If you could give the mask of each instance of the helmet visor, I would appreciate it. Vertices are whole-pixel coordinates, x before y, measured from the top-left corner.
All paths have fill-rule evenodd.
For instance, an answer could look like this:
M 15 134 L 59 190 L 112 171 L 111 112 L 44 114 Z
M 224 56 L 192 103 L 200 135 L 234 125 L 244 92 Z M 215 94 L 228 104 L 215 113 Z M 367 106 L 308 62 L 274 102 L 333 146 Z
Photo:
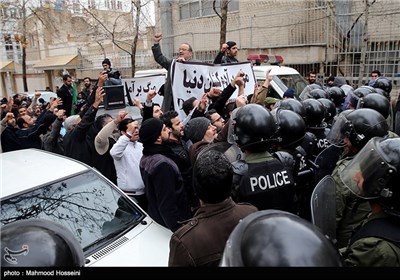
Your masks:
M 396 169 L 385 161 L 385 159 L 381 156 L 382 152 L 377 144 L 381 138 L 374 138 L 365 145 L 365 146 L 354 158 L 350 163 L 340 174 L 340 178 L 343 184 L 352 192 L 357 196 L 366 199 L 373 199 L 382 196 L 381 192 L 386 186 L 391 177 L 395 175 Z
M 364 103 L 365 105 L 364 98 L 360 98 L 358 101 L 356 108 L 357 109 L 364 108 Z
M 327 140 L 333 145 L 340 148 L 345 146 L 344 138 L 349 136 L 350 131 L 351 123 L 345 116 L 341 114 L 338 117 L 335 121 L 329 132 L 327 136 Z
M 228 130 L 227 138 L 227 142 L 230 144 L 236 144 L 236 141 L 234 141 L 238 138 L 236 137 L 234 128 L 236 123 L 236 117 L 238 109 L 240 109 L 240 107 L 234 109 L 231 114 L 230 121 L 225 125 L 229 125 Z

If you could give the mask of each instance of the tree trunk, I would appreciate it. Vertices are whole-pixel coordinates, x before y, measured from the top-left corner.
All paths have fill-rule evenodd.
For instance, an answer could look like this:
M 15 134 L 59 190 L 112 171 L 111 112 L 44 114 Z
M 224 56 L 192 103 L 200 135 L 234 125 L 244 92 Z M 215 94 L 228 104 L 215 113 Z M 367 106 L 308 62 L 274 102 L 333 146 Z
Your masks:
M 141 0 L 137 0 L 133 3 L 136 8 L 135 28 L 135 34 L 131 50 L 131 76 L 134 77 L 135 75 L 135 61 L 136 61 L 135 57 L 137 48 L 137 44 L 139 36 L 140 15 L 141 13 Z
M 227 20 L 228 8 L 229 0 L 221 0 L 221 16 L 220 35 L 220 46 L 226 42 L 226 36 Z

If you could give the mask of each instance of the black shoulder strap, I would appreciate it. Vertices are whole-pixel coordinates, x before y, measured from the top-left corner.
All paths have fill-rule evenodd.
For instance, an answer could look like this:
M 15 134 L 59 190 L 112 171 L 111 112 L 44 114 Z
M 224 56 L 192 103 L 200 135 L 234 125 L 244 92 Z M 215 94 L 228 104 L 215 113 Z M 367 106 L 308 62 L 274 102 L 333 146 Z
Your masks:
M 242 160 L 238 160 L 232 163 L 233 173 L 234 171 L 232 182 L 232 189 L 231 193 L 232 199 L 236 202 L 238 202 L 239 192 L 240 182 L 242 178 L 242 176 L 246 174 L 248 171 L 248 165 L 246 161 Z
M 367 237 L 377 237 L 388 241 L 394 244 L 400 248 L 400 224 L 399 222 L 389 218 L 378 218 L 372 220 L 368 222 L 359 229 L 355 233 L 350 239 L 349 246 L 358 240 Z

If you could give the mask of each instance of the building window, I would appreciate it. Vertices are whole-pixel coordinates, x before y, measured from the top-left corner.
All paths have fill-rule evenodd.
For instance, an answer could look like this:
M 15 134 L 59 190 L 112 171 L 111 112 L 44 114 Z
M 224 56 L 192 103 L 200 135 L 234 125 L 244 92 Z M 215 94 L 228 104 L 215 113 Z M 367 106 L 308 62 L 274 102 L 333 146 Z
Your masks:
M 10 18 L 13 19 L 17 19 L 17 10 L 13 8 L 9 9 L 10 14 Z
M 94 0 L 90 0 L 89 5 L 89 9 L 96 9 L 96 1 Z
M 117 8 L 118 10 L 122 10 L 122 2 L 121 1 L 117 1 Z
M 4 36 L 4 40 L 6 53 L 7 60 L 14 60 L 14 52 L 13 43 L 11 37 L 12 36 L 8 34 Z
M 213 0 L 195 0 L 191 1 L 185 0 L 181 0 L 179 6 L 180 18 L 181 20 L 185 19 L 202 17 L 209 16 L 216 16 L 216 15 L 213 9 Z M 228 12 L 239 11 L 239 0 L 234 0 L 229 2 L 228 7 Z M 220 13 L 220 6 L 221 0 L 216 0 L 216 10 Z
M 73 2 L 73 12 L 76 13 L 82 13 L 82 8 L 80 4 L 75 2 L 74 4 Z

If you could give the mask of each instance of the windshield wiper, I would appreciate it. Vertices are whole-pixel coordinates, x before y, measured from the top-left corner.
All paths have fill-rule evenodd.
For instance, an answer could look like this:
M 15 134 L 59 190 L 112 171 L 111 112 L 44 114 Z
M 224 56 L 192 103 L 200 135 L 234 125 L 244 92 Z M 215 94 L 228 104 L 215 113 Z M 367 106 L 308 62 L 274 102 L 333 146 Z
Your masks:
M 131 223 L 126 227 L 120 227 L 106 235 L 98 239 L 94 242 L 83 248 L 84 252 L 89 251 L 95 247 L 100 246 L 105 242 L 108 244 L 109 243 L 113 242 L 118 235 L 118 238 L 123 235 L 130 230 L 140 224 L 142 220 L 136 220 L 135 222 Z

